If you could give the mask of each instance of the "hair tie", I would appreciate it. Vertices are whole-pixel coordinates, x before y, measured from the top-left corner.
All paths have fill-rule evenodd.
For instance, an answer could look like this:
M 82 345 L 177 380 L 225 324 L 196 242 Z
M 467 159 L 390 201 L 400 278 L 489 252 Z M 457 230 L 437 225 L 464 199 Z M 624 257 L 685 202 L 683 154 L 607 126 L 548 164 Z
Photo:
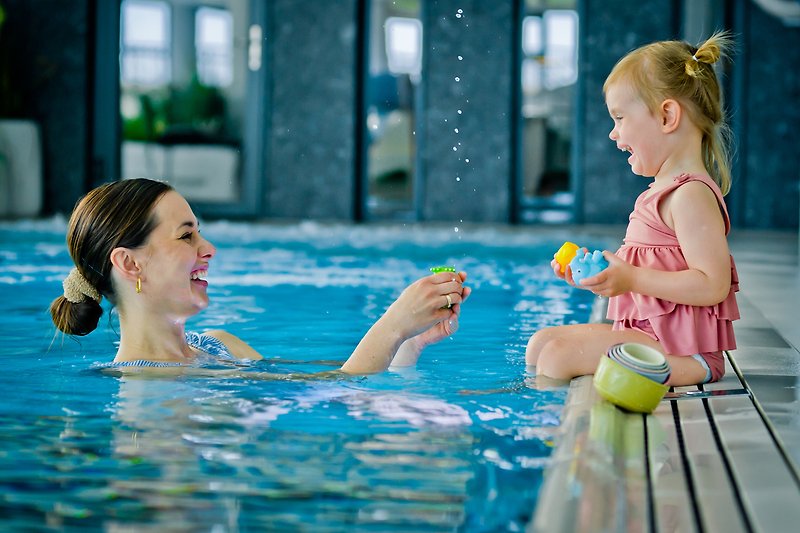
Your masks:
M 63 282 L 63 294 L 66 300 L 76 304 L 85 301 L 87 297 L 99 303 L 101 302 L 101 295 L 81 273 L 77 268 L 73 268 Z

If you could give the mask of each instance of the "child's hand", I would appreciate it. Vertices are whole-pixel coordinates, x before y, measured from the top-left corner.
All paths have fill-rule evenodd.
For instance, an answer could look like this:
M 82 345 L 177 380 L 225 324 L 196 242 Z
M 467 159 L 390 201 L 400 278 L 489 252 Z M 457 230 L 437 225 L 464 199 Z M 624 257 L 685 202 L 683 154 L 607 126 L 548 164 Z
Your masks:
M 611 297 L 626 293 L 631 291 L 636 267 L 624 261 L 613 253 L 608 251 L 603 251 L 603 256 L 609 263 L 608 267 L 596 275 L 583 279 L 577 286 L 591 291 L 598 296 Z
M 553 270 L 555 275 L 560 279 L 565 279 L 565 273 L 561 271 L 561 265 L 554 258 L 551 262 L 551 267 Z M 567 269 L 568 271 L 568 266 Z
M 581 288 L 586 288 L 579 285 L 577 285 L 572 278 L 572 274 L 570 266 L 567 264 L 564 268 L 563 273 L 561 270 L 562 266 L 555 258 L 555 253 L 554 258 L 551 262 L 551 267 L 553 270 L 555 275 L 560 279 L 567 281 L 567 283 L 574 287 Z M 588 248 L 582 247 L 576 252 L 582 256 L 588 252 Z

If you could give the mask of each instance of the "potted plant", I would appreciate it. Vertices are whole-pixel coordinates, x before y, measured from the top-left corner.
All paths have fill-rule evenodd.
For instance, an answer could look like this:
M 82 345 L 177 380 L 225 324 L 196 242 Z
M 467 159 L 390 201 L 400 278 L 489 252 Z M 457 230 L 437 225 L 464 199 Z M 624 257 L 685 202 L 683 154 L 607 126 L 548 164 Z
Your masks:
M 26 112 L 22 88 L 17 85 L 14 75 L 17 71 L 12 63 L 15 57 L 9 42 L 13 40 L 7 31 L 10 26 L 9 22 L 13 17 L 0 0 L 0 217 L 30 217 L 39 215 L 42 204 L 42 176 L 41 145 L 39 127 L 37 123 L 25 116 Z

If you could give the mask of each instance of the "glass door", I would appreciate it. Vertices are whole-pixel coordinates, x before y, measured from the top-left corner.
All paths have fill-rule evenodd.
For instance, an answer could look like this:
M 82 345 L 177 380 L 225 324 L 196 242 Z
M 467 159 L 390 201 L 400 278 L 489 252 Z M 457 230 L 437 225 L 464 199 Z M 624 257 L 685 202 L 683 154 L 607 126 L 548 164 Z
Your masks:
M 416 157 L 416 104 L 422 64 L 422 29 L 419 0 L 369 0 L 367 75 L 365 95 L 366 115 L 366 185 L 363 189 L 366 196 L 366 219 L 416 219 L 415 193 Z
M 520 221 L 527 222 L 557 223 L 572 221 L 575 201 L 571 178 L 571 158 L 575 93 L 578 70 L 578 14 L 575 0 L 525 0 L 522 21 L 522 62 L 521 66 L 522 118 L 521 138 L 522 158 L 520 201 Z
M 120 10 L 120 94 L 119 109 L 122 125 L 120 166 L 122 178 L 149 177 L 168 181 L 202 213 L 230 216 L 258 214 L 260 196 L 258 185 L 262 167 L 258 163 L 259 132 L 263 130 L 262 103 L 264 99 L 259 83 L 263 80 L 261 45 L 263 41 L 260 3 L 249 0 L 123 0 Z

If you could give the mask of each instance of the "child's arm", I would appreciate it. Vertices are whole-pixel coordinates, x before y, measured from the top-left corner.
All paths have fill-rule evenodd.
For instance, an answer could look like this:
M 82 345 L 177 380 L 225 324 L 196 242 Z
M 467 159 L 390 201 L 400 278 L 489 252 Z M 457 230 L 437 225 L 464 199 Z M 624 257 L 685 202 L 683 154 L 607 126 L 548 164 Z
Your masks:
M 609 252 L 604 252 L 604 256 L 609 262 L 609 267 L 598 275 L 585 279 L 581 286 L 603 296 L 613 296 L 627 292 L 635 292 L 682 304 L 704 306 L 717 304 L 726 298 L 730 290 L 730 255 L 725 234 L 724 222 L 715 195 L 704 183 L 690 182 L 677 189 L 664 200 L 661 212 L 666 223 L 674 229 L 688 266 L 687 270 L 671 272 L 632 266 Z

